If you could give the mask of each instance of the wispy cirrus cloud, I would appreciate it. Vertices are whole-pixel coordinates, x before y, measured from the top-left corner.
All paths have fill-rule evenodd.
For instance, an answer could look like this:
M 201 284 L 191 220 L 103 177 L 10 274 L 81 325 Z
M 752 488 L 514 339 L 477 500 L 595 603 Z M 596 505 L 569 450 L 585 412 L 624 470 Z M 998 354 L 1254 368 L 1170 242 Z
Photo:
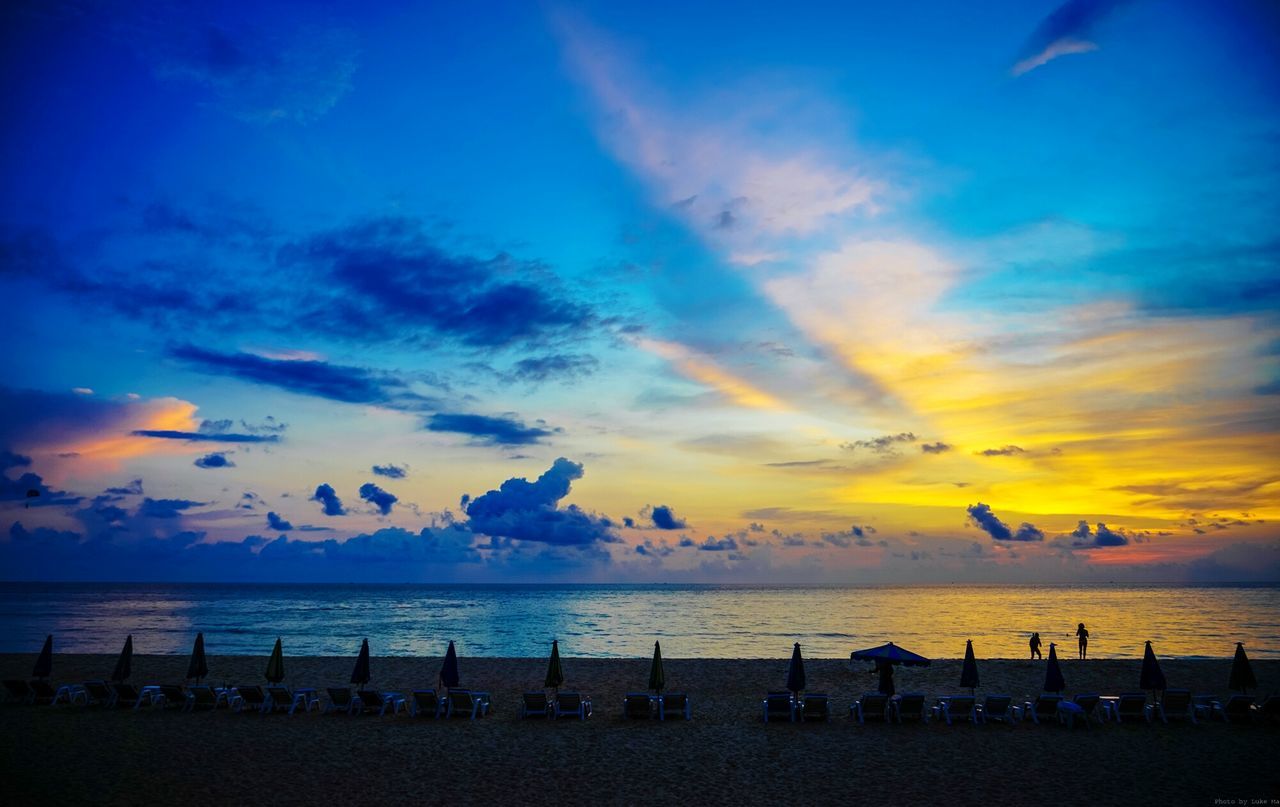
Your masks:
M 1096 34 L 1100 24 L 1127 0 L 1067 0 L 1042 21 L 1023 46 L 1020 57 L 1011 69 L 1012 76 L 1021 76 L 1062 56 L 1085 53 L 1097 50 Z

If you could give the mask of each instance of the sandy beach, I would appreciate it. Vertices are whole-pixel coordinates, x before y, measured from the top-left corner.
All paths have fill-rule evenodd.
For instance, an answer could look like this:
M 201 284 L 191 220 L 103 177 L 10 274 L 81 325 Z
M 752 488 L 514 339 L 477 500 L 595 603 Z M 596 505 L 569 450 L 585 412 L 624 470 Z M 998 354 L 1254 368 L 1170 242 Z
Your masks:
M 784 684 L 787 660 L 665 660 L 668 687 L 691 694 L 693 721 L 641 722 L 621 719 L 620 698 L 647 681 L 649 660 L 564 659 L 568 688 L 592 695 L 596 714 L 584 723 L 518 719 L 519 693 L 541 688 L 546 659 L 461 659 L 462 684 L 493 693 L 494 713 L 477 722 L 321 715 L 276 716 L 15 706 L 0 707 L 0 766 L 9 804 L 181 802 L 186 804 L 355 802 L 616 804 L 856 802 L 866 798 L 903 803 L 1020 803 L 1066 800 L 1106 804 L 1213 804 L 1215 799 L 1280 798 L 1280 777 L 1271 761 L 1280 731 L 1275 726 L 1110 724 L 1088 731 L 1051 725 L 859 725 L 847 718 L 848 704 L 877 681 L 866 666 L 835 659 L 806 659 L 809 689 L 831 694 L 836 714 L 828 724 L 762 724 L 758 711 L 762 694 Z M 1117 693 L 1137 689 L 1138 660 L 1063 661 L 1068 692 Z M 1040 691 L 1044 662 L 980 660 L 981 694 L 1004 691 L 1020 699 Z M 420 689 L 433 683 L 440 659 L 374 658 L 373 685 L 382 689 Z M 1230 660 L 1163 660 L 1169 685 L 1225 695 Z M 349 677 L 352 658 L 286 658 L 287 683 L 296 686 L 342 685 Z M 938 695 L 958 692 L 960 660 L 942 660 L 925 669 L 899 670 L 897 688 Z M 265 657 L 209 657 L 210 683 L 261 683 Z M 55 657 L 55 684 L 109 676 L 115 658 L 104 654 Z M 134 656 L 133 683 L 180 682 L 188 660 L 181 656 Z M 1280 691 L 1280 661 L 1253 661 L 1262 694 Z M 0 678 L 26 677 L 33 656 L 0 655 Z

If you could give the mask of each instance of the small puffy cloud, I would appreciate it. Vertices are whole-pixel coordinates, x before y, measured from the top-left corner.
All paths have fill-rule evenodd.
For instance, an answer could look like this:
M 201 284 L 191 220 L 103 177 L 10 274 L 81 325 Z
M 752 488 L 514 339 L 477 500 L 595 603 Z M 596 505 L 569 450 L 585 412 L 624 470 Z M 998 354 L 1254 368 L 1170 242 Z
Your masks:
M 645 508 L 655 528 L 663 530 L 672 530 L 685 529 L 687 525 L 686 521 L 678 518 L 670 507 L 666 505 L 658 505 Z
M 267 520 L 269 528 L 278 531 L 289 531 L 293 529 L 293 525 L 273 511 L 267 513 Z
M 995 448 L 985 449 L 976 453 L 981 456 L 991 457 L 1004 456 L 1014 456 L 1025 453 L 1025 449 L 1015 445 L 1007 445 L 999 448 Z
M 196 459 L 193 464 L 197 467 L 207 469 L 211 469 L 235 467 L 234 462 L 227 458 L 227 452 L 213 452 Z
M 731 536 L 726 536 L 717 540 L 714 536 L 709 536 L 700 544 L 696 544 L 698 551 L 724 551 L 733 552 L 738 550 L 738 545 L 736 540 Z
M 346 511 L 341 501 L 337 495 L 333 487 L 327 483 L 323 483 L 317 487 L 311 500 L 320 502 L 323 507 L 323 512 L 328 516 L 341 516 L 346 515 Z
M 407 465 L 385 464 L 387 465 L 373 465 L 371 471 L 376 475 L 394 479 L 402 479 L 406 477 L 409 469 Z
M 938 441 L 931 443 L 925 443 L 920 446 L 923 453 L 930 454 L 941 454 L 952 450 L 953 446 L 944 442 Z
M 93 389 L 85 387 L 75 387 L 71 390 L 73 394 L 88 396 L 91 396 L 95 394 Z
M 897 445 L 914 442 L 918 439 L 915 434 L 909 431 L 890 435 L 885 435 L 867 440 L 861 440 L 843 443 L 840 447 L 848 451 L 867 450 L 882 455 L 894 453 Z
M 970 505 L 967 510 L 971 523 L 988 533 L 996 541 L 1020 541 L 1024 542 L 1044 540 L 1044 533 L 1033 525 L 1027 522 L 1023 522 L 1016 531 L 1000 520 L 988 505 L 980 502 L 974 505 Z
M 377 507 L 382 516 L 389 515 L 394 504 L 398 501 L 398 497 L 386 491 L 371 483 L 366 483 L 360 487 L 359 492 L 360 498 L 373 504 Z
M 1074 548 L 1102 548 L 1128 545 L 1130 541 L 1129 537 L 1121 530 L 1109 528 L 1105 523 L 1100 522 L 1096 523 L 1096 530 L 1091 530 L 1087 521 L 1080 519 L 1076 529 L 1069 534 L 1071 541 L 1070 545 Z
M 506 416 L 495 417 L 482 415 L 455 413 L 435 413 L 427 420 L 426 427 L 429 431 L 457 433 L 469 435 L 477 443 L 489 445 L 508 446 L 537 444 L 557 431 L 537 425 L 529 426 L 514 418 Z
M 509 478 L 496 490 L 491 490 L 471 501 L 466 508 L 469 527 L 475 532 L 494 537 L 566 546 L 582 546 L 602 542 L 615 542 L 619 540 L 613 532 L 613 524 L 607 519 L 589 513 L 574 505 L 559 509 L 558 502 L 569 494 L 572 481 L 583 477 L 583 465 L 559 457 L 547 471 L 532 482 L 522 478 Z

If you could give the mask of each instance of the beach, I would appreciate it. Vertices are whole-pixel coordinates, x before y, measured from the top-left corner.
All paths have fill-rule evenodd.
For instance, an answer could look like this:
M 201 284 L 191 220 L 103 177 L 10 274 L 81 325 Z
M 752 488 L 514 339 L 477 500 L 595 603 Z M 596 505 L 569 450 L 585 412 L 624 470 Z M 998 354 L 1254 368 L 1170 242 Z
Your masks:
M 547 660 L 462 657 L 461 684 L 492 693 L 492 716 L 475 722 L 346 715 L 270 715 L 7 705 L 0 709 L 0 768 L 10 804 L 248 803 L 300 804 L 320 802 L 593 804 L 890 802 L 1009 803 L 1068 800 L 1107 804 L 1213 804 L 1215 799 L 1280 798 L 1280 777 L 1271 761 L 1280 731 L 1276 726 L 1172 723 L 1167 726 L 1138 723 L 1069 730 L 1057 725 L 859 725 L 847 717 L 849 702 L 877 683 L 868 666 L 843 659 L 805 659 L 809 690 L 830 693 L 834 715 L 829 723 L 761 723 L 759 702 L 766 690 L 783 688 L 788 660 L 665 659 L 667 689 L 690 693 L 694 720 L 628 721 L 621 718 L 621 696 L 646 684 L 650 660 L 564 658 L 565 687 L 592 696 L 595 714 L 585 722 L 518 719 L 519 693 L 540 690 Z M 1114 694 L 1136 690 L 1140 664 L 1135 660 L 1062 660 L 1068 691 Z M 1044 662 L 979 659 L 979 693 L 1007 693 L 1020 700 L 1040 691 Z M 440 658 L 374 657 L 372 687 L 406 691 L 433 685 Z M 1162 660 L 1169 686 L 1225 695 L 1231 660 Z M 286 685 L 319 687 L 345 684 L 351 673 L 352 657 L 285 657 Z M 961 661 L 955 659 L 897 672 L 897 691 L 957 694 Z M 261 683 L 266 657 L 210 656 L 210 684 Z M 115 662 L 114 655 L 56 655 L 53 683 L 106 678 Z M 137 655 L 130 680 L 137 684 L 182 681 L 187 657 Z M 1280 691 L 1280 661 L 1253 661 L 1261 695 Z M 0 678 L 26 678 L 34 655 L 0 655 Z

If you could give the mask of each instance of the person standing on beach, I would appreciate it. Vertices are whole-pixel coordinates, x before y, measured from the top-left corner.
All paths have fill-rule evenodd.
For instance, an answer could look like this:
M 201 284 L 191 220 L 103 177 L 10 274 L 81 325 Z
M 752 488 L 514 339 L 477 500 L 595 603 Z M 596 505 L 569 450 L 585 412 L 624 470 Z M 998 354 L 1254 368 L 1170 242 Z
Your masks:
M 878 691 L 883 694 L 892 697 L 895 693 L 895 688 L 893 680 L 893 664 L 887 661 L 881 660 L 877 660 L 875 666 L 874 673 L 879 674 Z
M 1029 642 L 1031 657 L 1032 660 L 1039 658 L 1043 658 L 1041 651 L 1041 640 L 1038 632 L 1034 632 L 1031 637 Z
M 1076 633 L 1079 643 L 1079 657 L 1082 661 L 1086 658 L 1089 633 L 1084 624 L 1085 623 L 1079 623 Z

